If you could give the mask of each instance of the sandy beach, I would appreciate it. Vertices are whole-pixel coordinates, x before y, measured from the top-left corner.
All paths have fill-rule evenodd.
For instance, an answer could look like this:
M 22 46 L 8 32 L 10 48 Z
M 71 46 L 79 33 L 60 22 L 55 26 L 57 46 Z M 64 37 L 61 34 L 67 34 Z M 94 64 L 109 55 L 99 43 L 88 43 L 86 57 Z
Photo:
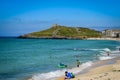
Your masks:
M 113 59 L 105 60 L 97 62 L 94 64 L 93 63 L 93 67 L 92 65 L 88 70 L 88 71 L 83 74 L 77 74 L 75 78 L 69 80 L 120 80 L 120 58 L 115 58 Z M 60 77 L 56 80 L 64 80 L 64 76 Z M 79 71 L 79 68 L 78 69 Z
M 120 41 L 120 38 L 87 38 L 87 40 L 111 40 Z

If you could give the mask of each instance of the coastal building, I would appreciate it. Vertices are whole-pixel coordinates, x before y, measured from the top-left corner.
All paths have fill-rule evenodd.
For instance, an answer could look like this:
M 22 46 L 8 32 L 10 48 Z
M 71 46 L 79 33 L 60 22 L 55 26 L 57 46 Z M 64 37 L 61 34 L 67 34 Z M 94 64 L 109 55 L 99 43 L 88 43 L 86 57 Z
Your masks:
M 120 30 L 115 30 L 105 29 L 107 30 L 102 31 L 102 37 L 107 38 L 120 38 Z

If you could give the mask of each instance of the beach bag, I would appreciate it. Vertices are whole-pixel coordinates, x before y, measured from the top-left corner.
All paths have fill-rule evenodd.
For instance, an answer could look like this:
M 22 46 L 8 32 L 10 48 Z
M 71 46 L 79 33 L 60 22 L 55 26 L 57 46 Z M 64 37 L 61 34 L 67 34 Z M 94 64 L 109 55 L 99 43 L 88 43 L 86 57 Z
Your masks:
M 75 74 L 71 73 L 72 74 L 72 78 L 75 78 Z

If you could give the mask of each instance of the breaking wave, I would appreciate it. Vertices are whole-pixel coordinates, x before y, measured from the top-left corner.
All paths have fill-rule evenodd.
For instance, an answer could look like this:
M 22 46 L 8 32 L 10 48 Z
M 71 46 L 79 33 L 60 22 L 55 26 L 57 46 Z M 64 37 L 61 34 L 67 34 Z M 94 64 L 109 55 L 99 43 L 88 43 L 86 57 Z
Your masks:
M 92 66 L 93 63 L 90 61 L 82 64 L 81 65 L 79 68 L 66 69 L 53 71 L 46 73 L 38 73 L 34 75 L 33 75 L 31 79 L 34 80 L 56 80 L 57 77 L 64 76 L 64 73 L 66 70 L 74 73 L 74 74 L 78 74 L 80 72 L 84 69 L 88 67 Z

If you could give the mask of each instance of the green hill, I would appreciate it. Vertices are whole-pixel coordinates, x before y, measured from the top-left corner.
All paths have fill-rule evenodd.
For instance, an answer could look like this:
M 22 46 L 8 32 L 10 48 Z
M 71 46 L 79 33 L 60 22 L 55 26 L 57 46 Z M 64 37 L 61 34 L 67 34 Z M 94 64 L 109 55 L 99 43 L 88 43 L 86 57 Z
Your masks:
M 97 37 L 101 37 L 101 32 L 91 29 L 87 28 L 77 27 L 71 27 L 56 25 L 54 25 L 54 26 L 46 30 L 41 31 L 37 32 L 34 32 L 32 33 L 19 36 L 21 38 L 47 38 L 62 39 L 82 39 L 94 37 L 97 38 Z

